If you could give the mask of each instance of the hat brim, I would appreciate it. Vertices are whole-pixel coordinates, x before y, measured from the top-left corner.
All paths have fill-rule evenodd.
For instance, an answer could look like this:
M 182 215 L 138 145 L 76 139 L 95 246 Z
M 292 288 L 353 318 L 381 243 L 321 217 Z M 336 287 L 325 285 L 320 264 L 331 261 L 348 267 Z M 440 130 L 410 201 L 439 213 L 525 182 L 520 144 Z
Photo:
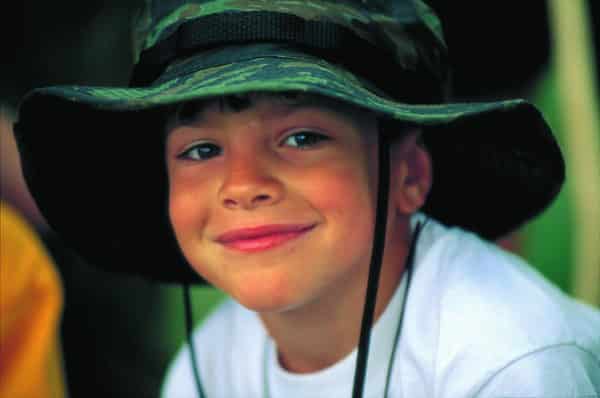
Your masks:
M 34 90 L 23 101 L 16 130 L 25 175 L 32 194 L 49 223 L 86 261 L 114 271 L 138 274 L 165 281 L 199 281 L 182 257 L 170 229 L 167 210 L 167 181 L 162 150 L 164 136 L 161 107 L 182 101 L 249 92 L 299 91 L 323 95 L 370 110 L 386 118 L 423 126 L 425 143 L 432 156 L 434 167 L 434 185 L 423 211 L 445 223 L 472 230 L 489 239 L 494 239 L 511 231 L 544 209 L 559 191 L 564 179 L 564 164 L 559 148 L 539 111 L 525 100 L 424 105 L 400 103 L 386 97 L 344 69 L 306 54 L 254 57 L 198 69 L 191 61 L 188 72 L 150 87 L 130 88 L 59 86 Z
M 345 70 L 317 58 L 305 55 L 269 56 L 247 59 L 197 70 L 150 87 L 126 88 L 75 86 L 57 86 L 34 90 L 30 97 L 43 96 L 55 96 L 70 101 L 89 105 L 98 109 L 118 111 L 133 111 L 195 99 L 258 91 L 303 91 L 322 95 L 350 103 L 399 120 L 425 125 L 444 124 L 462 117 L 500 110 L 509 110 L 527 105 L 525 100 L 517 99 L 489 102 L 429 104 L 425 105 L 400 103 L 387 98 L 366 83 Z

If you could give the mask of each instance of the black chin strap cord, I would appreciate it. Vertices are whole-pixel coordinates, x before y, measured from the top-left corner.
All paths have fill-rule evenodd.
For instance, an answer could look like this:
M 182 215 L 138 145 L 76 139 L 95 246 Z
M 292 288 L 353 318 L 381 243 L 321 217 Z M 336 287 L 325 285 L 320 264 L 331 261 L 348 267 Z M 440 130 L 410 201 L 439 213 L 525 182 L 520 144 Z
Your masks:
M 390 166 L 390 159 L 389 146 L 385 134 L 379 134 L 378 153 L 379 162 L 378 183 L 378 192 L 374 234 L 371 261 L 369 271 L 365 302 L 363 311 L 354 380 L 352 398 L 362 398 L 369 352 L 369 346 L 380 273 L 385 241 L 389 190 Z
M 408 294 L 414 268 L 414 261 L 416 250 L 416 245 L 422 228 L 427 224 L 428 220 L 425 220 L 422 224 L 421 221 L 417 222 L 413 231 L 409 251 L 405 263 L 404 271 L 407 279 L 402 306 L 400 313 L 399 325 L 397 329 L 391 354 L 392 360 L 388 368 L 386 378 L 386 383 L 383 398 L 387 398 L 389 392 L 391 376 L 393 368 L 395 355 L 397 350 L 398 342 L 401 335 L 405 312 Z
M 189 284 L 183 284 L 183 295 L 185 311 L 185 322 L 186 336 L 189 347 L 191 360 L 196 388 L 199 398 L 205 398 L 206 396 L 203 390 L 199 375 L 198 365 L 193 337 L 193 326 L 192 313 L 190 289 Z

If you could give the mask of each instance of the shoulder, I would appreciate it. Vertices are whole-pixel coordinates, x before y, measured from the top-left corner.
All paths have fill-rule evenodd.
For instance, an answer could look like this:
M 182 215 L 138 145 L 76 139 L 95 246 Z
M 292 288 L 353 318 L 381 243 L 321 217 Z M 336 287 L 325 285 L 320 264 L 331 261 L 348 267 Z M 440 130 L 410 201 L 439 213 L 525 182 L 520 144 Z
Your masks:
M 596 398 L 600 397 L 600 362 L 596 354 L 574 343 L 565 343 L 541 348 L 537 350 L 526 354 L 509 363 L 486 381 L 476 396 L 480 398 L 512 397 L 562 397 L 572 396 L 577 397 Z
M 593 347 L 597 356 L 600 343 L 600 312 L 569 297 L 521 258 L 504 250 L 492 243 L 484 241 L 473 234 L 459 230 L 451 232 L 454 241 L 446 243 L 445 253 L 441 256 L 444 280 L 440 290 L 440 316 L 444 326 L 453 334 L 452 327 L 460 325 L 460 329 L 474 342 L 489 345 L 489 343 L 504 344 L 513 350 L 526 350 L 566 343 L 575 343 L 584 347 Z
M 239 305 L 232 300 L 227 299 L 216 308 L 194 332 L 193 337 L 202 385 L 207 396 L 222 396 L 228 393 L 227 389 L 235 387 L 230 383 L 235 378 L 236 374 L 245 371 L 238 365 L 248 363 L 251 356 L 256 354 L 264 335 L 264 331 L 257 316 Z M 163 398 L 172 397 L 193 397 L 196 390 L 191 362 L 190 347 L 186 343 L 170 364 L 165 379 L 161 395 Z
M 522 259 L 468 232 L 453 228 L 446 228 L 432 221 L 423 231 L 424 247 L 421 253 L 417 253 L 417 262 L 407 304 L 407 319 L 414 319 L 416 326 L 406 326 L 411 335 L 427 341 L 428 352 L 422 355 L 424 343 L 415 340 L 412 351 L 421 363 L 428 363 L 430 371 L 427 378 L 436 382 L 438 392 L 455 386 L 457 392 L 472 394 L 495 374 L 520 358 L 534 366 L 544 362 L 541 358 L 560 350 L 551 347 L 569 347 L 586 352 L 598 363 L 600 356 L 600 312 L 570 298 L 549 282 Z M 581 355 L 575 355 L 569 360 L 582 362 Z M 547 355 L 535 354 L 547 350 Z

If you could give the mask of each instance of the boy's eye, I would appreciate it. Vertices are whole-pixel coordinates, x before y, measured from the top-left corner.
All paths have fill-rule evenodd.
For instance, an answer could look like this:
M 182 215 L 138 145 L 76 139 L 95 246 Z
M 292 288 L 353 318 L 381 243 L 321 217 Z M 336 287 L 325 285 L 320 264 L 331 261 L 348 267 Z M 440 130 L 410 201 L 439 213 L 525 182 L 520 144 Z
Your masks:
M 221 148 L 214 144 L 210 143 L 200 143 L 189 147 L 179 154 L 178 153 L 177 158 L 181 159 L 196 160 L 206 160 L 213 157 L 217 156 L 221 154 Z
M 330 140 L 330 137 L 316 132 L 307 130 L 302 130 L 304 131 L 299 131 L 290 135 L 284 139 L 283 144 L 288 146 L 295 147 L 302 149 L 310 148 L 317 145 L 323 141 Z

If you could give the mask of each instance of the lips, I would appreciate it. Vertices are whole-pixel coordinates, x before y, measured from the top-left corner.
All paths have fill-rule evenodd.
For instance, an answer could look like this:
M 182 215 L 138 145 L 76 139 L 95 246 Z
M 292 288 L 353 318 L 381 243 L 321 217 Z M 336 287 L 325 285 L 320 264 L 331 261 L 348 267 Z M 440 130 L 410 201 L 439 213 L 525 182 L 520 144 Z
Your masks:
M 266 250 L 280 245 L 286 242 L 299 237 L 314 227 L 314 224 L 309 225 L 303 224 L 278 224 L 276 225 L 268 225 L 232 230 L 218 236 L 216 241 L 229 248 L 236 250 L 247 252 L 252 252 Z

